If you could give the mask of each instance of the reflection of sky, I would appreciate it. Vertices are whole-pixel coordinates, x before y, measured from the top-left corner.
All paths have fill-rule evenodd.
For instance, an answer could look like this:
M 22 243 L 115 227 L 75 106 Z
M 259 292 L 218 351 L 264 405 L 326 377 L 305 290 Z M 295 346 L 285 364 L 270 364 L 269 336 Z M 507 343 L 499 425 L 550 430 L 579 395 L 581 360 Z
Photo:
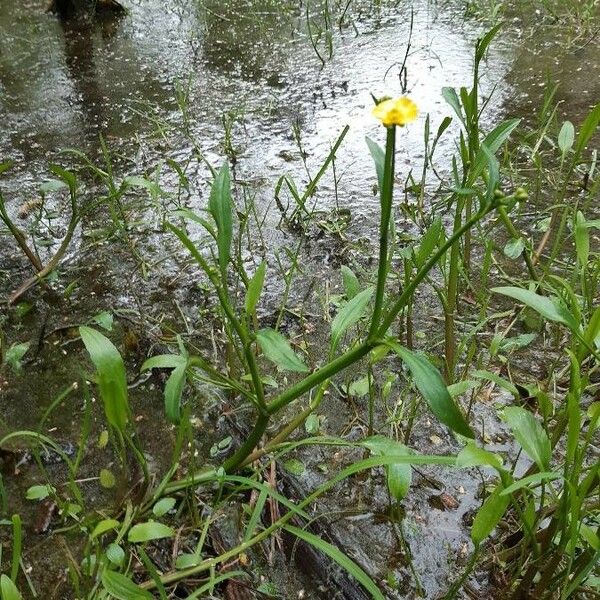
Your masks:
M 378 17 L 355 23 L 360 36 L 351 27 L 335 35 L 333 59 L 322 68 L 304 32 L 293 27 L 304 22 L 299 15 L 282 13 L 275 2 L 238 0 L 226 3 L 173 0 L 166 6 L 159 0 L 129 3 L 130 14 L 114 25 L 96 26 L 94 30 L 69 36 L 67 41 L 55 17 L 44 13 L 40 2 L 32 2 L 13 10 L 0 12 L 2 81 L 6 93 L 1 112 L 10 126 L 1 142 L 5 155 L 15 151 L 30 164 L 21 167 L 31 171 L 37 159 L 43 166 L 59 148 L 80 147 L 90 150 L 97 146 L 98 133 L 102 133 L 125 154 L 136 152 L 129 142 L 151 124 L 139 114 L 151 109 L 164 120 L 178 121 L 173 83 L 192 77 L 189 112 L 195 134 L 211 159 L 222 161 L 222 112 L 238 110 L 244 127 L 235 127 L 234 145 L 240 148 L 239 173 L 248 180 L 274 179 L 288 170 L 301 182 L 306 179 L 300 161 L 285 162 L 280 156 L 296 152 L 290 133 L 293 122 L 300 123 L 311 170 L 315 172 L 345 123 L 352 127 L 338 155 L 337 167 L 343 203 L 357 211 L 369 212 L 373 170 L 364 141 L 365 134 L 381 141 L 383 131 L 370 116 L 371 94 L 399 93 L 398 68 L 403 59 L 409 28 L 408 1 L 393 11 L 383 10 Z M 400 133 L 398 165 L 402 179 L 422 152 L 422 127 L 426 112 L 431 114 L 432 132 L 450 111 L 439 94 L 443 86 L 470 85 L 474 33 L 456 29 L 461 18 L 440 18 L 425 0 L 415 3 L 415 26 L 408 64 L 408 90 L 420 106 L 421 120 Z M 175 137 L 170 143 L 176 156 L 183 141 Z M 332 179 L 323 179 L 321 190 L 327 192 Z

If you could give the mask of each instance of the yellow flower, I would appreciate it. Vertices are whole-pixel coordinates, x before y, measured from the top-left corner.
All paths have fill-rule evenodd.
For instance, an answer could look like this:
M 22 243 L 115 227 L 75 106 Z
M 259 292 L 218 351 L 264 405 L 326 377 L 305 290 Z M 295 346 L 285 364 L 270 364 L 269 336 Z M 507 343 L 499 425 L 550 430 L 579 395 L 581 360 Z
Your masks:
M 396 126 L 403 126 L 410 122 L 414 121 L 417 117 L 418 111 L 416 104 L 407 97 L 402 97 L 395 99 L 384 99 L 375 106 L 372 112 L 373 116 L 381 120 L 383 125 L 387 127 Z

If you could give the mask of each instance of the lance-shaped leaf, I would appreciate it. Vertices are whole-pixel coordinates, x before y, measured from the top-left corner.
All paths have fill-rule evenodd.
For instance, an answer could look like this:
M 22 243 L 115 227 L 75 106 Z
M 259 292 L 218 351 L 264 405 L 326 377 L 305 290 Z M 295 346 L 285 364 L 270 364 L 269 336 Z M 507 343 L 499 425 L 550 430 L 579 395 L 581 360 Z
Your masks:
M 385 153 L 383 149 L 374 141 L 367 137 L 365 138 L 366 142 L 374 162 L 376 170 L 378 181 L 378 185 L 380 190 L 382 189 L 383 185 L 384 165 L 385 159 Z
M 353 576 L 368 592 L 374 600 L 384 600 L 384 596 L 370 577 L 366 574 L 364 570 L 360 567 L 345 554 L 336 547 L 317 536 L 302 529 L 289 525 L 284 525 L 285 529 L 300 539 L 310 544 L 314 547 L 328 556 L 336 562 L 345 570 Z
M 110 595 L 118 600 L 152 600 L 153 596 L 148 592 L 139 587 L 130 579 L 124 575 L 115 571 L 105 570 L 102 574 L 102 583 L 105 589 Z
M 248 285 L 245 302 L 246 313 L 249 315 L 253 314 L 258 303 L 263 288 L 266 270 L 266 262 L 263 260 L 258 267 Z
M 292 349 L 287 340 L 278 332 L 270 328 L 265 328 L 256 333 L 256 338 L 263 352 L 268 359 L 277 365 L 278 369 L 299 372 L 309 372 L 308 368 Z
M 217 243 L 219 264 L 222 276 L 224 277 L 229 263 L 233 233 L 232 216 L 231 184 L 228 164 L 225 162 L 216 175 L 211 190 L 209 200 L 209 210 L 217 226 Z
M 551 444 L 546 432 L 538 421 L 530 411 L 520 407 L 507 407 L 503 412 L 503 419 L 510 427 L 517 441 L 521 446 L 526 454 L 535 462 L 541 471 L 548 471 L 549 469 L 551 454 Z
M 125 367 L 120 353 L 110 340 L 96 330 L 85 326 L 80 326 L 79 331 L 82 340 L 96 368 L 98 385 L 103 402 L 106 416 L 109 423 L 120 431 L 124 430 L 129 417 L 128 392 Z
M 386 465 L 387 482 L 388 488 L 391 496 L 399 502 L 405 497 L 409 490 L 412 478 L 412 469 L 410 464 L 399 464 Z M 395 440 L 378 435 L 366 439 L 362 444 L 368 448 L 374 456 L 406 456 L 411 454 L 411 450 L 403 444 Z
M 492 288 L 492 292 L 498 293 L 515 299 L 531 308 L 547 319 L 551 321 L 557 322 L 565 325 L 574 332 L 578 330 L 578 324 L 576 319 L 562 303 L 558 298 L 551 298 L 537 294 L 531 291 L 516 287 L 507 286 Z
M 470 438 L 474 437 L 473 433 L 461 411 L 455 403 L 449 393 L 442 377 L 438 370 L 434 367 L 424 355 L 410 350 L 393 341 L 385 341 L 388 346 L 397 354 L 406 365 L 411 373 L 414 383 L 436 417 L 444 424 L 457 433 Z
M 474 519 L 471 531 L 471 538 L 476 547 L 489 536 L 502 518 L 510 502 L 510 495 L 502 495 L 503 490 L 503 486 L 498 486 L 485 501 L 477 513 Z
M 356 295 L 344 305 L 336 315 L 332 322 L 331 329 L 331 349 L 333 353 L 336 350 L 345 332 L 362 318 L 372 296 L 374 288 L 370 287 Z

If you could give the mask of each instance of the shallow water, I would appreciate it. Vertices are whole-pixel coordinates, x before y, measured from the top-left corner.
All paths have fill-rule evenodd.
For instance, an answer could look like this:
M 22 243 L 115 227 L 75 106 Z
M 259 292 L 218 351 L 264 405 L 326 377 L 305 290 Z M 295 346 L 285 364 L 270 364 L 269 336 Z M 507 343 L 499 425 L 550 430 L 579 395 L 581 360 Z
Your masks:
M 333 56 L 322 65 L 307 36 L 305 8 L 275 0 L 218 2 L 138 0 L 125 3 L 130 12 L 120 20 L 61 25 L 38 0 L 0 3 L 0 155 L 16 164 L 0 181 L 0 187 L 14 216 L 22 203 L 36 196 L 50 161 L 73 167 L 78 161 L 61 151 L 75 147 L 101 162 L 100 134 L 113 154 L 115 177 L 153 172 L 166 156 L 184 165 L 191 185 L 182 202 L 197 211 L 205 206 L 210 172 L 203 162 L 193 158 L 194 144 L 216 166 L 225 159 L 226 143 L 222 116 L 230 120 L 237 182 L 253 198 L 266 223 L 264 235 L 269 254 L 292 242 L 290 233 L 275 227 L 281 218 L 273 199 L 274 182 L 283 174 L 291 174 L 301 188 L 309 180 L 291 129 L 297 125 L 308 170 L 314 176 L 345 125 L 351 126 L 335 161 L 335 179 L 329 171 L 320 183 L 315 199 L 319 210 L 347 209 L 352 217 L 346 237 L 360 241 L 362 254 L 374 255 L 378 199 L 373 193 L 374 171 L 363 138 L 368 135 L 382 143 L 383 131 L 369 115 L 373 95 L 400 93 L 399 69 L 405 55 L 410 29 L 410 9 L 414 9 L 414 25 L 407 61 L 407 90 L 421 108 L 419 122 L 401 132 L 398 157 L 398 181 L 404 181 L 411 169 L 419 176 L 423 149 L 422 124 L 429 113 L 433 132 L 450 110 L 441 97 L 441 87 L 470 85 L 474 41 L 486 24 L 463 18 L 459 2 L 423 1 L 353 5 L 341 29 L 333 30 Z M 95 241 L 86 231 L 105 227 L 107 218 L 101 211 L 88 217 L 53 285 L 60 292 L 76 280 L 73 294 L 46 307 L 39 288 L 26 297 L 32 308 L 25 317 L 2 308 L 8 342 L 42 339 L 39 354 L 20 377 L 5 375 L 0 403 L 4 422 L 9 429 L 34 428 L 46 406 L 77 376 L 84 353 L 61 332 L 45 338 L 52 329 L 84 322 L 105 308 L 117 314 L 119 348 L 125 348 L 128 329 L 139 335 L 151 332 L 128 356 L 129 373 L 138 373 L 142 358 L 153 353 L 162 335 L 186 329 L 185 340 L 202 345 L 208 338 L 210 308 L 205 293 L 194 288 L 195 277 L 174 243 L 158 230 L 146 198 L 140 195 L 139 220 L 130 234 L 143 259 L 154 266 L 145 274 L 129 249 Z M 578 69 L 584 60 L 593 71 L 600 58 L 595 37 L 571 41 L 565 26 L 558 37 L 548 23 L 531 24 L 532 12 L 516 3 L 507 14 L 511 25 L 492 49 L 482 73 L 484 94 L 494 92 L 483 119 L 487 125 L 515 115 L 532 119 L 531 106 L 538 106 L 547 69 L 557 78 L 564 114 L 576 122 L 600 96 L 600 82 Z M 478 474 L 462 478 L 436 470 L 421 475 L 406 506 L 405 535 L 428 598 L 445 589 L 456 562 L 464 559 L 469 530 L 462 525 L 462 516 L 477 504 Z M 366 499 L 349 496 L 325 501 L 333 512 L 358 505 L 362 512 L 340 520 L 335 529 L 347 547 L 357 547 L 353 556 L 380 580 L 391 574 L 399 580 L 398 598 L 415 592 L 395 525 L 374 520 L 387 509 L 381 487 L 365 491 Z M 140 426 L 150 454 L 165 463 L 164 440 L 173 432 L 153 426 L 162 413 L 159 381 L 137 387 L 132 399 L 134 413 L 146 415 Z M 327 239 L 308 245 L 306 282 L 337 280 L 331 265 L 338 261 Z M 5 236 L 0 251 L 0 292 L 8 294 L 30 271 Z M 78 437 L 80 396 L 52 415 L 52 434 L 69 440 Z M 422 452 L 456 451 L 452 437 L 427 421 L 415 440 Z M 60 194 L 50 197 L 55 226 L 40 252 L 45 258 L 57 247 L 65 225 L 65 199 Z M 431 479 L 460 500 L 458 510 L 430 509 Z M 202 422 L 201 456 L 221 433 L 214 408 Z M 315 453 L 302 457 L 308 466 L 302 485 L 313 487 L 327 458 Z M 353 414 L 332 400 L 326 411 L 334 435 Z M 281 282 L 275 273 L 268 279 L 266 319 L 272 319 Z M 449 168 L 454 142 L 448 131 L 437 152 L 441 172 Z M 85 174 L 81 202 L 89 202 L 100 192 L 98 183 Z M 177 176 L 164 166 L 159 181 L 168 193 L 176 190 Z M 314 29 L 322 20 L 323 6 L 309 5 Z M 28 477 L 11 483 L 13 494 L 22 493 L 32 482 Z M 89 459 L 90 475 L 102 465 L 102 456 Z M 184 92 L 188 96 L 183 119 L 177 96 Z M 159 199 L 162 208 L 177 204 L 172 196 Z M 494 426 L 491 408 L 478 417 Z M 398 226 L 412 232 L 398 214 Z M 328 52 L 321 38 L 318 50 Z

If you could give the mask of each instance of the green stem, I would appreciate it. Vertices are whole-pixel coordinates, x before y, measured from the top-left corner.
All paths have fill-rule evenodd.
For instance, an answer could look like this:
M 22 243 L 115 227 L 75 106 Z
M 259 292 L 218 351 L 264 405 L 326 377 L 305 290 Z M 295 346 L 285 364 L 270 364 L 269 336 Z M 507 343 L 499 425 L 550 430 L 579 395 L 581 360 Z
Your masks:
M 387 127 L 386 149 L 381 194 L 379 256 L 377 282 L 375 300 L 369 333 L 369 338 L 377 330 L 380 321 L 383 308 L 385 287 L 388 271 L 388 263 L 389 233 L 393 194 L 395 145 L 396 126 Z
M 460 254 L 460 246 L 457 244 L 451 249 L 446 299 L 446 307 L 444 312 L 445 332 L 445 362 L 446 382 L 449 384 L 453 382 L 456 359 L 456 348 L 455 317 L 458 295 L 459 268 Z M 456 207 L 453 228 L 454 232 L 459 231 L 461 227 L 464 204 L 464 199 L 459 197 Z
M 23 234 L 16 226 L 10 218 L 5 208 L 4 199 L 0 193 L 0 218 L 5 224 L 21 249 L 36 270 L 37 271 L 42 271 L 43 266 L 38 258 L 29 247 Z
M 232 456 L 225 461 L 222 467 L 227 474 L 237 469 L 251 453 L 260 441 L 269 423 L 270 415 L 260 414 L 259 415 L 253 429 L 244 442 Z

